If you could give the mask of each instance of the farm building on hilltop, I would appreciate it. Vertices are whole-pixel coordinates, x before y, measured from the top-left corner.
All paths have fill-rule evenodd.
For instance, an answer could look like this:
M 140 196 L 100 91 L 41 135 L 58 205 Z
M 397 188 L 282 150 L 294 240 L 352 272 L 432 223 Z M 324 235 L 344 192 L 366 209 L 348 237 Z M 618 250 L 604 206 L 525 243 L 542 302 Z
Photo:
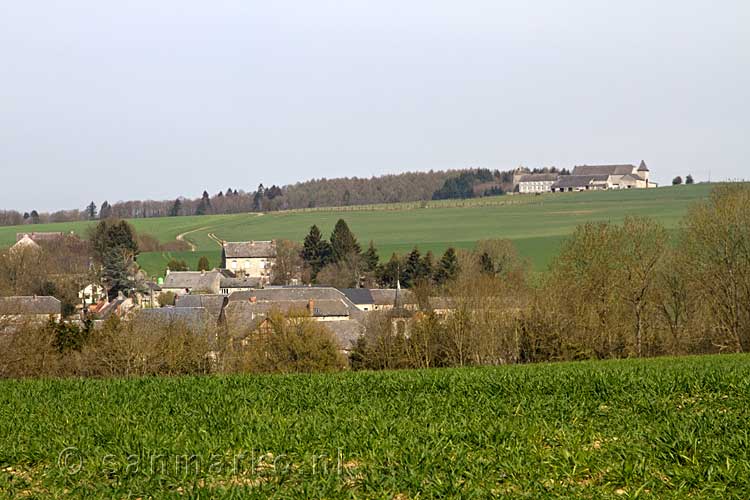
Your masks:
M 571 175 L 567 176 L 561 176 L 551 187 L 552 192 L 564 192 L 609 189 L 624 189 L 656 187 L 656 183 L 649 181 L 650 171 L 643 160 L 638 167 L 632 164 L 618 165 L 584 165 L 575 167 Z
M 555 173 L 539 173 L 537 174 L 527 174 L 520 177 L 518 181 L 518 188 L 520 194 L 550 192 L 552 186 L 561 176 Z
M 583 165 L 574 167 L 572 174 L 564 175 L 555 172 L 545 173 L 529 173 L 528 169 L 518 169 L 514 174 L 514 183 L 519 193 L 524 194 L 532 194 L 550 192 L 565 192 L 614 189 L 648 188 L 657 186 L 649 178 L 650 172 L 644 161 L 641 161 L 639 167 L 631 164 L 611 165 Z

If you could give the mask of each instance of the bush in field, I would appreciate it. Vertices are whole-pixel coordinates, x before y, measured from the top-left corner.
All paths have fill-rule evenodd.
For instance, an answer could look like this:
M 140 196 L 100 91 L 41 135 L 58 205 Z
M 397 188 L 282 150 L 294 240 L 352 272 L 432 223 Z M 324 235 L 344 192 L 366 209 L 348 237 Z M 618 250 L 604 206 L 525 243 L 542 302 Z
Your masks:
M 185 260 L 179 260 L 174 258 L 169 260 L 167 267 L 170 271 L 177 271 L 175 272 L 188 271 L 189 267 Z
M 198 262 L 197 266 L 197 270 L 200 271 L 209 271 L 210 269 L 210 264 L 208 258 L 205 256 L 201 256 Z
M 174 306 L 176 301 L 176 293 L 169 291 L 167 292 L 163 292 L 159 294 L 158 298 L 158 302 L 161 307 Z
M 260 328 L 248 337 L 242 351 L 241 371 L 270 373 L 315 372 L 327 372 L 341 370 L 345 365 L 345 358 L 340 354 L 337 342 L 331 333 L 320 323 L 313 320 L 304 313 L 291 314 L 287 317 L 273 311 Z

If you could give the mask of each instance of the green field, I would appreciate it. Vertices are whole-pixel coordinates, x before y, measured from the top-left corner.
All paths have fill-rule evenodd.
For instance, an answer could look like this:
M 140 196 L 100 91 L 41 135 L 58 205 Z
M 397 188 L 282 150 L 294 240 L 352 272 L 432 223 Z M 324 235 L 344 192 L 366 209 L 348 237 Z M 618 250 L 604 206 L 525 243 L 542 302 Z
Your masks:
M 325 234 L 329 234 L 338 218 L 344 218 L 363 244 L 373 239 L 385 259 L 393 252 L 407 252 L 417 245 L 424 251 L 442 252 L 449 246 L 470 249 L 479 238 L 509 238 L 515 242 L 522 255 L 530 259 L 536 270 L 543 270 L 558 250 L 561 242 L 580 223 L 596 220 L 620 222 L 627 215 L 652 216 L 670 229 L 675 229 L 691 203 L 705 198 L 711 190 L 711 185 L 695 185 L 643 190 L 550 194 L 539 196 L 507 196 L 474 200 L 437 202 L 270 213 L 168 218 L 138 219 L 132 221 L 138 231 L 149 232 L 164 242 L 174 240 L 179 234 L 189 232 L 184 238 L 193 243 L 199 252 L 206 252 L 212 264 L 219 264 L 219 246 L 208 236 L 211 232 L 219 238 L 230 241 L 273 239 L 290 239 L 301 241 L 312 224 L 317 224 Z M 185 259 L 194 269 L 201 254 L 197 252 L 179 252 L 172 254 L 143 254 L 138 261 L 151 275 L 161 275 L 169 257 Z M 0 228 L 0 247 L 14 243 L 17 232 L 30 230 L 30 226 Z M 77 223 L 33 226 L 36 231 L 65 230 L 84 231 L 88 223 Z
M 0 381 L 0 497 L 60 498 L 65 495 L 90 498 L 188 497 L 279 498 L 483 498 L 505 496 L 535 498 L 746 498 L 750 489 L 750 363 L 748 354 L 483 368 L 387 372 L 352 372 L 330 375 L 192 377 L 100 380 Z

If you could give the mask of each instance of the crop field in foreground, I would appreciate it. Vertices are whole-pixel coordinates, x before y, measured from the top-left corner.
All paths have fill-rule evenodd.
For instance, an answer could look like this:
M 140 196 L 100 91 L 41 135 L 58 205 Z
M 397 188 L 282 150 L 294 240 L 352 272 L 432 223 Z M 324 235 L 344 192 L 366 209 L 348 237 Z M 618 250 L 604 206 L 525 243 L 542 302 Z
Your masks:
M 279 376 L 13 381 L 0 381 L 0 496 L 58 498 L 66 495 L 91 498 L 201 497 L 308 498 L 483 498 L 503 496 L 537 498 L 747 498 L 750 483 L 750 355 L 731 355 L 485 368 Z
M 393 252 L 407 253 L 416 245 L 423 251 L 443 252 L 447 247 L 470 248 L 480 239 L 505 238 L 513 240 L 522 255 L 529 259 L 536 270 L 543 270 L 558 251 L 561 242 L 579 224 L 589 221 L 607 221 L 620 222 L 628 215 L 651 216 L 670 229 L 675 229 L 691 203 L 708 197 L 712 185 L 694 185 L 643 190 L 548 194 L 541 196 L 505 196 L 467 200 L 451 200 L 432 202 L 268 213 L 263 215 L 253 214 L 194 216 L 166 218 L 136 219 L 131 221 L 138 231 L 150 233 L 163 242 L 172 241 L 179 235 L 194 245 L 196 251 L 167 253 L 158 252 L 140 255 L 139 262 L 150 275 L 163 275 L 167 261 L 173 257 L 186 260 L 194 270 L 200 255 L 207 255 L 212 265 L 219 265 L 220 253 L 218 245 L 209 235 L 229 241 L 276 239 L 289 239 L 301 242 L 312 224 L 317 224 L 327 237 L 339 218 L 344 218 L 363 245 L 372 239 L 386 260 Z M 0 247 L 12 244 L 18 231 L 75 231 L 80 234 L 85 233 L 88 221 L 20 227 L 0 227 Z

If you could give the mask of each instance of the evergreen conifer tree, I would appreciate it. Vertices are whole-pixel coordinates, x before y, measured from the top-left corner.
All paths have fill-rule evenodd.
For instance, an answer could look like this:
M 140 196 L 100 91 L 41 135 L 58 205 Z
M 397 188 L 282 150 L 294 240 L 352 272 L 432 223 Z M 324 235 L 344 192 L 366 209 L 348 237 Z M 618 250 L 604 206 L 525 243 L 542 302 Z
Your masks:
M 361 248 L 355 237 L 349 228 L 347 224 L 343 219 L 339 219 L 336 224 L 330 238 L 330 244 L 332 252 L 333 262 L 339 262 L 352 255 L 359 255 L 361 252 Z
M 439 262 L 435 275 L 435 282 L 440 285 L 443 285 L 456 278 L 459 270 L 458 265 L 458 259 L 455 250 L 451 247 L 445 251 Z
M 368 248 L 365 252 L 363 256 L 364 264 L 364 268 L 366 272 L 374 272 L 377 270 L 379 263 L 379 257 L 373 241 L 370 241 Z
M 329 243 L 323 239 L 319 228 L 314 224 L 310 229 L 309 233 L 305 238 L 302 250 L 300 254 L 306 265 L 311 268 L 313 281 L 320 270 L 331 261 L 331 249 Z

